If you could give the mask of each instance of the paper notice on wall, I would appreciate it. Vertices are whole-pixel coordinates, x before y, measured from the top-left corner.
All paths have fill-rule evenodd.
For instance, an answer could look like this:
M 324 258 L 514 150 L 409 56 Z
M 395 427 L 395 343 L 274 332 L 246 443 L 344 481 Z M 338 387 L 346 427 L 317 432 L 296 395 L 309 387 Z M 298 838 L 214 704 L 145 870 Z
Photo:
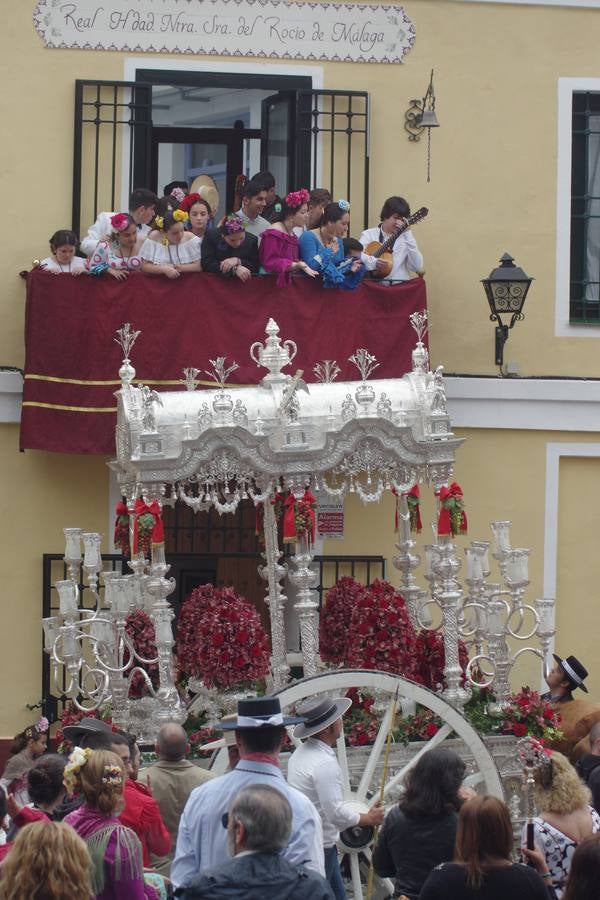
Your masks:
M 316 511 L 316 523 L 317 537 L 329 540 L 342 540 L 344 537 L 344 508 L 343 504 L 318 504 Z

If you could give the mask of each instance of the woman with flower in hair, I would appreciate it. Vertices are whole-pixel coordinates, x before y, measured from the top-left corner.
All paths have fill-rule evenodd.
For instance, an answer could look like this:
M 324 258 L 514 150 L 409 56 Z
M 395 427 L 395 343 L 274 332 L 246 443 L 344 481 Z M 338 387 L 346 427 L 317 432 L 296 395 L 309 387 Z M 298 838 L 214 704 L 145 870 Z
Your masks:
M 318 273 L 299 257 L 299 242 L 295 230 L 299 229 L 303 232 L 308 220 L 308 207 L 309 193 L 305 188 L 287 194 L 281 205 L 281 210 L 276 216 L 271 227 L 262 232 L 259 253 L 260 263 L 265 273 L 277 273 L 277 286 L 282 287 L 290 283 L 290 276 L 296 272 L 302 272 L 314 278 Z
M 578 845 L 585 839 L 600 832 L 600 816 L 590 804 L 591 792 L 580 780 L 575 769 L 562 753 L 552 752 L 546 764 L 534 770 L 535 787 L 534 792 L 535 805 L 539 813 L 533 820 L 535 845 L 541 851 L 558 899 L 562 897 L 573 856 Z M 524 829 L 522 837 L 525 845 L 527 835 Z M 524 847 L 524 855 L 531 855 Z M 533 861 L 537 863 L 536 857 L 532 856 Z
M 131 215 L 124 213 L 115 213 L 110 217 L 111 232 L 107 239 L 99 241 L 89 261 L 89 271 L 91 275 L 101 275 L 105 273 L 120 281 L 126 279 L 130 273 L 142 270 L 139 250 L 143 239 L 139 237 L 138 227 Z
M 206 272 L 220 274 L 231 278 L 236 277 L 244 282 L 251 278 L 251 274 L 257 274 L 259 266 L 258 255 L 258 239 L 253 235 L 246 232 L 244 224 L 239 217 L 234 214 L 229 214 L 220 227 L 206 232 L 202 245 L 202 269 Z
M 325 288 L 340 287 L 347 290 L 354 289 L 363 279 L 365 270 L 361 260 L 353 257 L 345 259 L 343 240 L 348 232 L 350 204 L 345 200 L 328 203 L 325 208 L 319 224 L 316 228 L 304 232 L 299 239 L 300 257 L 312 270 L 316 270 L 323 277 L 323 284 Z
M 201 242 L 194 234 L 185 231 L 185 224 L 188 220 L 188 213 L 180 209 L 175 209 L 155 218 L 156 229 L 151 232 L 141 248 L 142 269 L 145 274 L 164 275 L 171 279 L 179 278 L 184 273 L 201 271 Z
M 27 805 L 30 801 L 27 788 L 27 775 L 37 759 L 46 752 L 47 744 L 47 735 L 49 724 L 47 718 L 41 717 L 36 724 L 28 727 L 22 732 L 16 735 L 10 750 L 11 756 L 6 765 L 0 781 L 0 789 L 4 789 L 5 793 L 14 795 L 16 802 L 21 806 Z
M 209 203 L 197 193 L 195 192 L 187 195 L 178 208 L 189 214 L 189 220 L 186 225 L 189 232 L 195 236 L 202 242 L 206 231 L 210 227 L 210 223 L 214 217 Z
M 93 896 L 100 900 L 156 900 L 157 892 L 144 882 L 142 847 L 136 834 L 120 822 L 118 815 L 123 807 L 123 787 L 126 776 L 123 762 L 117 754 L 109 751 L 93 751 L 76 747 L 69 757 L 64 776 L 65 786 L 70 794 L 77 792 L 83 796 L 83 805 L 68 815 L 64 821 L 72 827 L 86 843 L 92 862 L 92 878 Z
M 52 822 L 38 822 L 23 828 L 1 868 L 0 893 L 1 900 L 68 900 L 88 900 L 93 896 L 91 884 L 91 860 L 84 842 L 68 825 Z

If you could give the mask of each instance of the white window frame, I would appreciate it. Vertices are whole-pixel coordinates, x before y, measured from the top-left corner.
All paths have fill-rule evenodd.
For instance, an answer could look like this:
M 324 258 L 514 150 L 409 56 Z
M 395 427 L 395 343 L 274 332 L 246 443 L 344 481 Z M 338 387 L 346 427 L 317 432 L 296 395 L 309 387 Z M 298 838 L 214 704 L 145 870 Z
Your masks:
M 600 325 L 570 324 L 570 278 L 571 190 L 572 138 L 572 100 L 574 91 L 600 92 L 600 78 L 559 78 L 558 83 L 558 147 L 557 172 L 556 267 L 555 337 L 600 338 Z

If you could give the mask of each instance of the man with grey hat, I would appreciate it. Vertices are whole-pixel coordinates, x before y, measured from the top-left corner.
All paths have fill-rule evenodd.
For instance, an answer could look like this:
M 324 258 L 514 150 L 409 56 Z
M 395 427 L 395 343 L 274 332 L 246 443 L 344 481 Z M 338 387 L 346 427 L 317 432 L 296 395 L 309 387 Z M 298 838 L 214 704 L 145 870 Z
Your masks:
M 292 753 L 288 767 L 288 780 L 314 803 L 322 819 L 326 876 L 336 900 L 345 900 L 346 896 L 338 860 L 336 844 L 341 830 L 353 827 L 375 827 L 383 821 L 385 811 L 376 804 L 364 813 L 359 813 L 353 805 L 344 800 L 341 769 L 333 747 L 343 732 L 342 717 L 352 704 L 349 698 L 334 698 L 322 696 L 308 700 L 297 709 L 298 713 L 306 719 L 294 729 L 294 738 L 307 740 Z
M 286 782 L 279 766 L 279 755 L 285 735 L 285 725 L 303 723 L 302 717 L 283 717 L 279 699 L 273 696 L 238 700 L 237 715 L 232 721 L 222 721 L 216 726 L 223 731 L 234 730 L 241 760 L 233 770 L 200 786 L 192 791 L 180 820 L 175 858 L 171 867 L 171 879 L 176 887 L 189 884 L 193 878 L 206 869 L 219 865 L 227 859 L 227 836 L 225 815 L 240 790 L 252 784 L 270 784 L 286 797 L 292 810 L 292 827 L 290 839 L 282 854 L 293 866 L 304 866 L 324 876 L 323 841 L 321 820 L 313 804 L 302 794 Z

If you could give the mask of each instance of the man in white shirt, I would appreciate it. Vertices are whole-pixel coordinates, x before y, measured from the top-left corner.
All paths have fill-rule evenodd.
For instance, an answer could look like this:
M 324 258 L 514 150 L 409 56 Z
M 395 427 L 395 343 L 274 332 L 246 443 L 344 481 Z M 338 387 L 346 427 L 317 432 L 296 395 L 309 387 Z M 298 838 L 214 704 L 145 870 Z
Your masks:
M 150 231 L 150 222 L 153 220 L 158 199 L 155 193 L 146 188 L 137 188 L 131 194 L 129 200 L 129 213 L 138 227 L 139 237 L 146 237 Z M 112 233 L 111 219 L 115 212 L 101 212 L 80 243 L 80 248 L 88 257 L 92 256 L 99 241 L 106 239 Z
M 288 767 L 288 782 L 308 797 L 314 804 L 322 819 L 325 860 L 325 874 L 336 900 L 347 900 L 340 869 L 336 844 L 341 830 L 356 826 L 367 827 L 377 827 L 384 819 L 384 810 L 377 804 L 364 813 L 359 813 L 344 797 L 341 769 L 333 748 L 343 731 L 342 717 L 352 704 L 349 698 L 334 698 L 324 695 L 308 700 L 297 709 L 297 713 L 305 718 L 305 722 L 294 729 L 294 738 L 307 739 L 292 755 Z
M 421 274 L 423 270 L 424 261 L 411 230 L 407 229 L 396 239 L 392 251 L 393 266 L 385 280 L 392 282 L 409 280 L 414 272 Z M 392 196 L 385 201 L 380 216 L 381 222 L 379 226 L 363 231 L 359 239 L 364 248 L 374 242 L 382 243 L 397 232 L 399 228 L 403 227 L 410 214 L 410 207 L 405 199 L 397 196 Z M 368 270 L 373 270 L 379 261 L 368 253 L 363 253 L 362 260 Z
M 251 180 L 245 184 L 242 193 L 242 206 L 240 210 L 235 213 L 242 221 L 245 227 L 245 231 L 255 236 L 260 241 L 260 236 L 263 231 L 270 227 L 270 222 L 261 215 L 264 210 L 267 203 L 267 192 L 260 182 Z

